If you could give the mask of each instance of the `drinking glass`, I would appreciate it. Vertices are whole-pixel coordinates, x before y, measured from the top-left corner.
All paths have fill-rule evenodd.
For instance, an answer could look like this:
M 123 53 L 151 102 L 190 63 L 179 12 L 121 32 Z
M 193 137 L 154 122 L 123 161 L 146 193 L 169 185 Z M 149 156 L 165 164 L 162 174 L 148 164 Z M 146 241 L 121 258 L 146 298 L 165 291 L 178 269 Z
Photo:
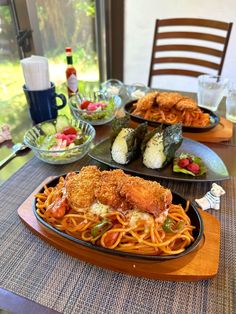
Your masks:
M 218 108 L 219 104 L 221 101 L 226 92 L 229 80 L 228 79 L 221 76 L 213 75 L 202 75 L 198 77 L 198 103 L 200 107 L 206 108 L 212 111 L 216 111 Z
M 149 91 L 149 87 L 141 83 L 134 83 L 127 87 L 128 94 L 130 99 L 135 100 L 139 99 L 144 96 L 145 96 L 148 91 Z
M 102 90 L 102 92 L 105 92 L 113 96 L 121 95 L 120 94 L 122 89 L 124 85 L 122 82 L 116 79 L 109 79 L 101 84 Z
M 226 101 L 226 118 L 234 123 L 236 123 L 236 84 L 232 83 L 229 86 Z

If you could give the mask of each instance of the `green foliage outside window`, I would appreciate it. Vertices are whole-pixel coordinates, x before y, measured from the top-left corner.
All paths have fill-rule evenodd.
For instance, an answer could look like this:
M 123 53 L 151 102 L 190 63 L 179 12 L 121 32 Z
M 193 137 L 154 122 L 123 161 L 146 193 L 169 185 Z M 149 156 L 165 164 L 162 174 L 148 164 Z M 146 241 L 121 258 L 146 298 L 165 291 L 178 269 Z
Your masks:
M 96 86 L 98 79 L 98 69 L 95 36 L 95 0 L 35 0 L 41 39 L 43 47 L 44 55 L 48 58 L 51 70 L 52 80 L 54 80 L 53 73 L 58 71 L 56 86 L 57 92 L 61 92 L 66 93 L 65 80 L 65 69 L 66 65 L 65 46 L 71 46 L 73 50 L 73 58 L 74 64 L 77 70 L 80 87 L 84 89 Z M 1 97 L 0 108 L 1 112 L 0 119 L 0 125 L 7 122 L 15 132 L 17 141 L 21 140 L 25 129 L 26 129 L 32 124 L 28 116 L 28 111 L 24 94 L 22 88 L 24 81 L 22 70 L 20 65 L 13 24 L 8 5 L 0 6 L 0 93 Z M 62 113 L 71 114 L 67 106 Z M 83 80 L 90 81 L 84 84 Z

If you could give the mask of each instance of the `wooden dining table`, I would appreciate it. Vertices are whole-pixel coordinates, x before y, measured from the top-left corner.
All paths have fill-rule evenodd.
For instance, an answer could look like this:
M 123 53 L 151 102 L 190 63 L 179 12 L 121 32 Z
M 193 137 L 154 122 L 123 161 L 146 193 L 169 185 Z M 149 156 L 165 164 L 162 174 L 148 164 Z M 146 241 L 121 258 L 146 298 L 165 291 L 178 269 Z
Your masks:
M 0 236 L 1 240 L 0 249 L 0 308 L 13 313 L 139 313 L 232 313 L 236 312 L 235 294 L 236 272 L 236 227 L 235 223 L 236 215 L 236 164 L 235 160 L 236 150 L 236 138 L 235 125 L 233 125 L 233 135 L 229 141 L 216 143 L 208 142 L 203 142 L 220 157 L 227 167 L 230 176 L 228 180 L 218 182 L 227 193 L 221 198 L 221 205 L 218 211 L 211 209 L 207 212 L 220 222 L 220 237 L 219 264 L 217 272 L 212 278 L 197 281 L 163 280 L 138 275 L 134 271 L 125 273 L 116 269 L 99 267 L 94 263 L 90 263 L 70 255 L 64 250 L 60 250 L 42 239 L 23 223 L 18 215 L 17 210 L 40 184 L 49 176 L 56 176 L 73 171 L 79 171 L 84 165 L 96 165 L 103 169 L 108 169 L 108 167 L 94 160 L 88 155 L 76 162 L 66 165 L 53 165 L 45 163 L 39 160 L 30 152 L 23 156 L 26 160 L 18 167 L 14 168 L 14 163 L 18 157 L 10 162 L 6 167 L 12 167 L 12 175 L 2 176 L 2 183 L 0 187 Z M 211 182 L 181 182 L 172 180 L 160 179 L 160 183 L 190 200 L 202 197 L 211 188 Z M 96 127 L 96 143 L 109 136 L 111 129 L 111 124 Z M 162 267 L 161 262 L 152 262 L 146 267 Z M 206 254 L 205 259 L 212 258 Z M 223 115 L 223 109 L 218 112 Z M 27 210 L 32 211 L 31 205 Z M 204 260 L 199 261 L 204 264 Z

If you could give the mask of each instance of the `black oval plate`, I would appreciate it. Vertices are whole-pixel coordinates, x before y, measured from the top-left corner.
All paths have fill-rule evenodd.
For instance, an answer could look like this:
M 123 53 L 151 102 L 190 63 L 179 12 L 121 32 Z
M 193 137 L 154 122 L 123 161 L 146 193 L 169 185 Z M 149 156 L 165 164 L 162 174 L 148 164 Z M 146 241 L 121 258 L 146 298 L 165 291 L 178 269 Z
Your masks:
M 189 206 L 188 215 L 191 221 L 191 224 L 196 227 L 193 231 L 193 234 L 195 241 L 188 246 L 185 251 L 181 253 L 176 255 L 160 256 L 153 256 L 143 255 L 118 251 L 97 246 L 90 243 L 73 237 L 57 229 L 49 224 L 45 221 L 37 214 L 36 207 L 36 199 L 34 199 L 33 204 L 33 210 L 34 214 L 39 222 L 41 223 L 47 228 L 65 238 L 96 251 L 102 251 L 100 252 L 111 254 L 115 256 L 122 256 L 128 258 L 135 258 L 149 260 L 161 261 L 175 259 L 184 256 L 197 248 L 203 236 L 203 222 L 196 205 L 193 201 Z M 173 199 L 173 204 L 182 204 L 184 209 L 186 205 L 186 201 L 183 197 L 176 193 L 172 191 Z M 56 177 L 47 184 L 48 187 L 54 187 L 59 181 L 59 177 Z M 37 193 L 42 193 L 44 188 L 41 188 Z
M 224 163 L 218 155 L 208 147 L 196 141 L 190 139 L 184 138 L 184 139 L 179 149 L 177 150 L 176 155 L 178 155 L 182 152 L 187 152 L 201 158 L 207 169 L 206 173 L 200 176 L 195 176 L 189 175 L 182 173 L 173 172 L 173 167 L 172 162 L 163 168 L 155 170 L 145 167 L 142 161 L 142 156 L 130 162 L 129 164 L 123 165 L 117 163 L 112 159 L 110 149 L 111 145 L 109 137 L 95 146 L 89 153 L 90 157 L 96 160 L 113 168 L 119 168 L 123 170 L 134 174 L 139 175 L 150 177 L 157 179 L 167 179 L 179 181 L 200 182 L 206 182 L 219 181 L 229 179 L 229 174 L 227 169 Z
M 202 127 L 198 127 L 184 126 L 182 127 L 183 131 L 188 132 L 196 133 L 200 132 L 204 132 L 209 130 L 213 128 L 218 124 L 220 120 L 218 116 L 216 114 L 209 110 L 201 107 L 199 107 L 203 112 L 208 113 L 209 113 L 211 122 L 210 126 Z M 136 100 L 126 103 L 124 107 L 124 109 L 125 113 L 129 115 L 132 120 L 141 123 L 146 122 L 151 126 L 156 127 L 162 124 L 167 126 L 171 124 L 165 123 L 161 123 L 146 119 L 143 118 L 139 116 L 132 114 L 133 106 L 133 104 L 137 102 L 137 100 Z

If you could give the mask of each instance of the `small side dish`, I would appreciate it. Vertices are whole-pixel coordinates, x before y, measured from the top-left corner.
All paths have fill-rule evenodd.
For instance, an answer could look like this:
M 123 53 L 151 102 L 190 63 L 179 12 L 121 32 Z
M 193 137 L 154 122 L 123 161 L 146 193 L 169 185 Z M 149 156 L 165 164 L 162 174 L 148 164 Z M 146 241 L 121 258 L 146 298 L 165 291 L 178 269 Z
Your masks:
M 92 142 L 95 136 L 95 130 L 88 122 L 71 120 L 64 116 L 58 116 L 57 120 L 51 120 L 43 122 L 34 126 L 25 133 L 24 138 L 24 143 L 34 152 L 35 156 L 45 162 L 53 164 L 65 164 L 73 162 L 80 159 L 88 152 L 91 147 Z
M 201 158 L 192 154 L 186 153 L 187 152 L 182 152 L 179 156 L 174 158 L 173 169 L 174 172 L 182 172 L 182 173 L 194 176 L 198 176 L 203 175 L 207 171 L 206 167 L 203 162 Z
M 92 121 L 95 120 L 103 119 L 107 117 L 109 117 L 110 112 L 111 112 L 114 110 L 115 106 L 114 102 L 112 100 L 107 103 L 101 101 L 95 102 L 88 100 L 84 100 L 80 103 L 82 104 L 77 104 L 77 108 L 80 110 L 84 110 L 84 112 L 83 117 L 87 119 Z
M 72 126 L 70 122 L 66 116 L 59 116 L 56 121 L 56 124 L 52 122 L 47 122 L 43 123 L 41 128 L 43 132 L 36 140 L 36 144 L 38 145 L 38 148 L 47 150 L 52 151 L 65 150 L 73 148 L 86 142 L 88 135 L 84 134 L 80 128 Z
M 74 117 L 84 121 L 88 122 L 93 125 L 101 125 L 109 122 L 115 117 L 116 113 L 119 108 L 121 104 L 121 98 L 118 96 L 114 96 L 109 94 L 99 93 L 95 93 L 92 95 L 81 95 L 77 94 L 71 97 L 69 103 L 70 108 Z

